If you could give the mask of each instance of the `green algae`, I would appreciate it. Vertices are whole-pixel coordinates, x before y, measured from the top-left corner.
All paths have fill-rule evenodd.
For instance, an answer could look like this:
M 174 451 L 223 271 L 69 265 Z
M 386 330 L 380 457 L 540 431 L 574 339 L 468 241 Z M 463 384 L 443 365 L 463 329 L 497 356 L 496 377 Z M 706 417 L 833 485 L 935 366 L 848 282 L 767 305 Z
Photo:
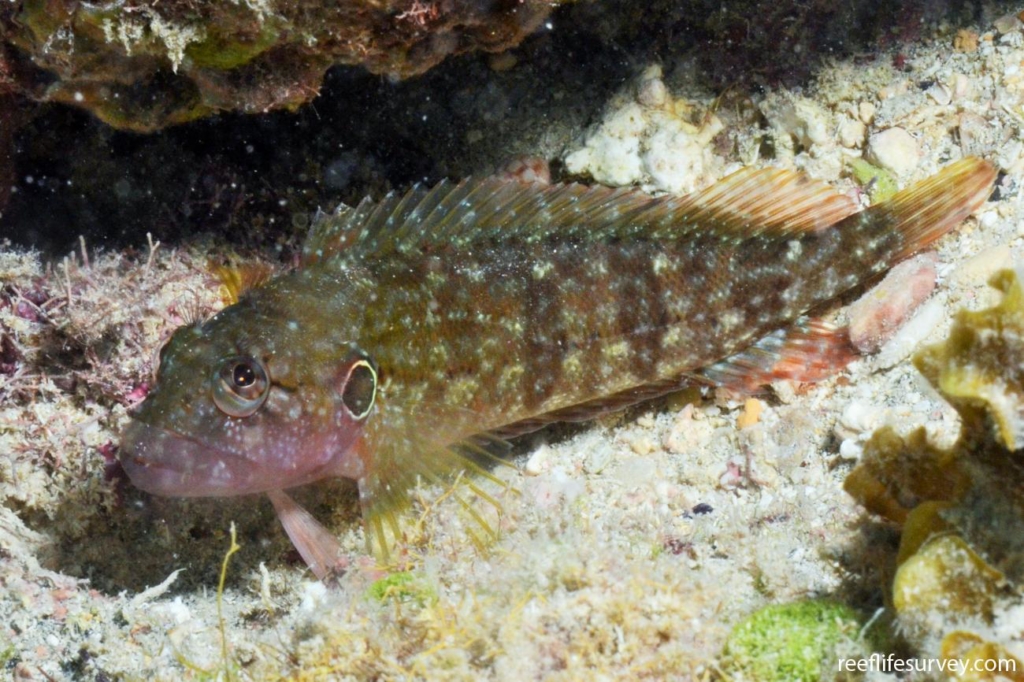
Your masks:
M 898 190 L 898 184 L 894 176 L 889 172 L 862 159 L 854 158 L 849 163 L 855 180 L 864 190 L 868 195 L 872 204 L 884 201 L 896 194 Z
M 813 682 L 823 679 L 836 679 L 831 676 L 840 657 L 849 658 L 868 655 L 871 649 L 857 637 L 861 627 L 858 614 L 848 606 L 833 601 L 821 599 L 771 605 L 756 611 L 734 627 L 725 645 L 722 663 L 723 669 L 735 679 L 754 680 L 761 682 Z
M 421 607 L 437 601 L 437 594 L 430 586 L 425 584 L 421 577 L 412 572 L 406 571 L 400 571 L 389 575 L 374 582 L 368 589 L 368 596 L 375 601 L 382 602 L 394 601 L 403 602 L 413 602 Z
M 277 44 L 281 30 L 270 21 L 260 24 L 255 31 L 248 34 L 231 33 L 219 28 L 209 30 L 205 38 L 197 42 L 189 44 L 184 53 L 196 67 L 220 70 L 230 70 L 245 65 Z

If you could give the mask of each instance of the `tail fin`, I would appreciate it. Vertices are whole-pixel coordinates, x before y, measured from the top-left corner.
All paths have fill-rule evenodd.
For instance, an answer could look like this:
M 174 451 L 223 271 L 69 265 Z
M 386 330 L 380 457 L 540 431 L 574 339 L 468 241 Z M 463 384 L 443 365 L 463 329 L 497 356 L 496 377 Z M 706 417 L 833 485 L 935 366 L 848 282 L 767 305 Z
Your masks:
M 924 249 L 956 226 L 985 203 L 991 194 L 997 173 L 993 165 L 987 161 L 974 157 L 969 157 L 946 167 L 934 175 L 909 187 L 887 200 L 869 208 L 865 212 L 879 218 L 904 236 L 904 244 L 894 260 L 900 261 Z

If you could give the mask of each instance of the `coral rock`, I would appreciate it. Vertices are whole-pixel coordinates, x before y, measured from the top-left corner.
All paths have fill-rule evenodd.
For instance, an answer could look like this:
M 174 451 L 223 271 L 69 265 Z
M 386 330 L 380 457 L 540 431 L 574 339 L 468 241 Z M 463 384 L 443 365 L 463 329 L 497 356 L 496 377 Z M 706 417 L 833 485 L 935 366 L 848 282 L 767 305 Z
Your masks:
M 920 149 L 917 141 L 910 133 L 899 127 L 888 129 L 870 136 L 867 151 L 868 160 L 893 172 L 899 176 L 907 176 L 916 168 L 920 159 Z
M 1020 460 L 1024 445 L 1024 292 L 1018 271 L 1004 270 L 990 282 L 1005 294 L 1000 304 L 987 310 L 958 312 L 948 341 L 923 350 L 914 360 L 918 368 L 960 414 L 962 425 L 959 440 L 948 450 L 930 445 L 923 428 L 903 439 L 890 428 L 880 429 L 866 444 L 861 462 L 845 481 L 845 488 L 871 511 L 904 525 L 892 598 L 901 624 L 917 643 L 933 641 L 954 623 L 989 624 L 1000 596 L 1024 590 L 1024 470 Z
M 91 4 L 68 0 L 8 3 L 0 9 L 0 55 L 9 45 L 16 89 L 36 99 L 65 102 L 85 108 L 115 127 L 145 132 L 222 111 L 260 112 L 303 104 L 317 95 L 324 72 L 332 65 L 360 65 L 374 73 L 400 78 L 424 72 L 448 56 L 478 50 L 497 53 L 517 44 L 545 19 L 557 2 L 534 0 L 344 0 L 332 3 L 297 0 L 226 2 L 203 0 L 138 0 L 125 3 Z M 5 71 L 0 63 L 0 95 Z
M 935 288 L 937 257 L 934 252 L 921 254 L 894 267 L 883 280 L 852 305 L 849 310 L 850 339 L 854 346 L 863 353 L 875 352 L 903 324 Z

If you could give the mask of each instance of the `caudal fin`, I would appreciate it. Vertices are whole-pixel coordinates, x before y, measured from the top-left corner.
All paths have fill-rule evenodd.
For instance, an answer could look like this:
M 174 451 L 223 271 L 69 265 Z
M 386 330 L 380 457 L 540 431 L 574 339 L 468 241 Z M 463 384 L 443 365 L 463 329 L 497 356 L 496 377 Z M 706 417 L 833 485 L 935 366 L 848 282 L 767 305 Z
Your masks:
M 904 239 L 902 248 L 896 255 L 895 261 L 900 261 L 924 249 L 956 226 L 985 203 L 991 194 L 997 174 L 995 167 L 987 161 L 974 157 L 969 157 L 946 167 L 936 174 L 901 191 L 891 198 L 867 209 L 865 213 L 882 222 L 903 235 Z

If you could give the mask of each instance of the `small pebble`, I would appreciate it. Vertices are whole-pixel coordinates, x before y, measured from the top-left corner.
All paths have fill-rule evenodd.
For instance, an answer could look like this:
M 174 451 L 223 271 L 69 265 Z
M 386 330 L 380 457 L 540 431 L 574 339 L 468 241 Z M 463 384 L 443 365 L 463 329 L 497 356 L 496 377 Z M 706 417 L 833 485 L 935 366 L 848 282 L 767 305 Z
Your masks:
M 1005 34 L 1020 30 L 1022 23 L 1015 14 L 1008 14 L 998 18 L 994 21 L 993 26 L 999 34 Z
M 645 455 L 649 454 L 657 449 L 657 446 L 654 440 L 648 435 L 642 435 L 633 439 L 630 443 L 630 447 L 635 454 L 640 455 Z
M 935 83 L 926 90 L 927 95 L 938 104 L 943 106 L 949 104 L 952 99 L 952 92 L 950 88 L 940 83 Z
M 870 136 L 867 151 L 867 155 L 869 160 L 901 176 L 907 176 L 916 168 L 920 159 L 920 151 L 918 143 L 912 135 L 902 128 L 894 127 Z
M 839 454 L 842 459 L 849 460 L 855 460 L 859 459 L 863 452 L 863 447 L 856 439 L 846 439 L 841 442 L 839 449 Z
M 880 418 L 881 410 L 873 405 L 858 401 L 854 401 L 847 404 L 839 418 L 839 424 L 849 432 L 856 434 L 865 433 L 874 429 Z
M 852 149 L 858 148 L 863 144 L 866 133 L 866 126 L 862 121 L 848 118 L 842 121 L 839 126 L 839 136 L 840 142 L 844 147 Z
M 764 404 L 759 400 L 755 398 L 748 398 L 744 404 L 744 409 L 737 419 L 737 428 L 742 429 L 747 428 L 757 424 L 764 409 Z
M 548 460 L 550 456 L 551 448 L 546 445 L 542 445 L 531 455 L 524 467 L 524 474 L 532 476 L 537 476 L 549 469 Z
M 876 108 L 874 104 L 870 102 L 861 102 L 858 106 L 858 118 L 866 125 L 870 125 L 874 118 L 876 112 Z
M 968 97 L 972 92 L 972 84 L 971 79 L 964 74 L 956 74 L 953 80 L 953 98 L 959 100 Z
M 797 398 L 796 387 L 794 381 L 784 380 L 772 382 L 771 386 L 772 390 L 779 402 L 786 404 L 792 403 Z

